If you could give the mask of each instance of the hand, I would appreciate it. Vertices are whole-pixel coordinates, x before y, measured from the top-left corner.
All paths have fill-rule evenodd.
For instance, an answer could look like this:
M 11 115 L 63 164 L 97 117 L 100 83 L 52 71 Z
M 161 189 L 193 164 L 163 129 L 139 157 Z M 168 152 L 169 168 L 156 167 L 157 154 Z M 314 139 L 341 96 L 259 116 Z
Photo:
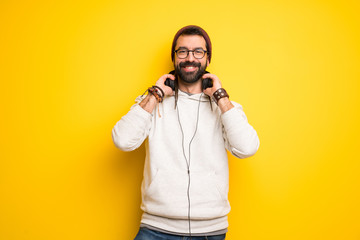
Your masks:
M 216 75 L 208 73 L 207 73 L 203 75 L 202 78 L 203 79 L 207 78 L 211 78 L 213 82 L 213 87 L 211 88 L 207 88 L 203 90 L 204 93 L 209 96 L 212 97 L 214 92 L 218 89 L 222 87 L 221 83 L 219 79 Z
M 165 96 L 169 96 L 173 95 L 173 90 L 169 87 L 165 85 L 165 82 L 167 78 L 169 78 L 173 80 L 175 80 L 175 76 L 171 74 L 166 74 L 162 76 L 157 80 L 157 81 L 155 85 L 161 88 L 164 92 Z

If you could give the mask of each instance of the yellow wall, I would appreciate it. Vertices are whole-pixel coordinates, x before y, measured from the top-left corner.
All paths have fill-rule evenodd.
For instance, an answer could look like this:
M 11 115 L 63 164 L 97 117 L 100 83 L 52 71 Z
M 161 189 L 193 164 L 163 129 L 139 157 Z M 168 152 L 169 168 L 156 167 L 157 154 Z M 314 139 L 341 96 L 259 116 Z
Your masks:
M 358 0 L 302 0 L 178 1 L 14 1 L 2 0 L 0 4 L 0 70 L 1 88 L 0 203 L 0 240 L 77 240 L 132 239 L 137 231 L 140 217 L 140 186 L 144 159 L 144 148 L 126 154 L 114 147 L 111 138 L 111 128 L 129 109 L 137 95 L 141 94 L 163 74 L 171 70 L 170 49 L 173 36 L 178 29 L 189 24 L 197 24 L 207 30 L 213 42 L 213 58 L 209 70 L 219 76 L 232 99 L 242 104 L 250 122 L 259 133 L 261 144 L 259 152 L 253 157 L 242 160 L 230 157 L 230 199 L 232 207 L 228 239 L 261 240 L 309 239 L 344 240 L 360 240 L 360 159 L 359 155 L 360 51 L 360 5 Z

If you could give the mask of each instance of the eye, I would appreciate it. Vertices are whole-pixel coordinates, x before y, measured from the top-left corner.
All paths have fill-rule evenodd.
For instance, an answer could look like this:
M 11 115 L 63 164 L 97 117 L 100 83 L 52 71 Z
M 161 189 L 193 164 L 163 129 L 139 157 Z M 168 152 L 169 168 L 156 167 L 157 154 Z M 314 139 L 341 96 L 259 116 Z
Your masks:
M 196 49 L 194 52 L 194 57 L 200 59 L 204 56 L 205 52 L 204 50 L 200 49 Z
M 195 54 L 200 55 L 201 55 L 205 52 L 204 51 L 200 49 L 196 49 L 198 50 L 195 50 Z

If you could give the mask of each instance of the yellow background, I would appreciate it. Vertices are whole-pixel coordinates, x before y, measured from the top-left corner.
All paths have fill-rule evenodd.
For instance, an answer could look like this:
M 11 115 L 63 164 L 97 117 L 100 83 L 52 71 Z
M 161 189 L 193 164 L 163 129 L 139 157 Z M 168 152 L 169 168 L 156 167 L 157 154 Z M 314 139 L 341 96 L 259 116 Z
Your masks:
M 209 70 L 219 77 L 233 100 L 242 104 L 250 122 L 257 131 L 261 142 L 259 152 L 253 157 L 241 160 L 230 156 L 230 199 L 232 210 L 229 216 L 230 227 L 227 239 L 262 240 L 273 239 L 280 240 L 291 239 L 360 240 L 360 158 L 359 154 L 360 26 L 360 5 L 358 0 L 311 0 L 185 1 L 19 1 L 1 0 L 0 7 L 1 150 L 0 156 L 0 240 L 54 240 L 73 239 L 100 240 L 133 239 L 138 229 L 140 217 L 140 188 L 144 159 L 144 147 L 128 154 L 116 149 L 111 141 L 111 128 L 127 112 L 137 96 L 141 94 L 163 74 L 171 70 L 170 52 L 172 37 L 178 29 L 189 24 L 201 25 L 209 34 L 213 44 L 213 58 Z

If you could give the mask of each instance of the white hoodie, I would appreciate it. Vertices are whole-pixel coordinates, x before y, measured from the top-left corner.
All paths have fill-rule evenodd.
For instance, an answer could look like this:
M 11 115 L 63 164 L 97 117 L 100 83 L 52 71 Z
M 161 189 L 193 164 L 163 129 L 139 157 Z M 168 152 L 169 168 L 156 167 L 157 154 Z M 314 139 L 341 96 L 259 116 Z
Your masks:
M 126 115 L 122 117 L 113 128 L 112 135 L 115 145 L 123 151 L 131 151 L 139 147 L 146 138 L 146 155 L 142 188 L 142 200 L 141 209 L 144 211 L 141 222 L 170 232 L 189 233 L 189 216 L 191 221 L 191 233 L 205 233 L 228 228 L 227 215 L 231 209 L 228 200 L 229 179 L 228 164 L 226 149 L 239 158 L 244 158 L 255 154 L 259 146 L 259 140 L 256 132 L 249 124 L 240 104 L 233 102 L 235 107 L 222 114 L 217 105 L 212 102 L 213 110 L 211 110 L 208 97 L 203 94 L 189 95 L 179 90 L 177 108 L 176 110 L 174 96 L 165 98 L 163 102 L 157 106 L 151 115 L 137 104 L 143 99 L 138 97 L 137 102 Z M 189 209 L 188 188 L 189 186 L 190 212 Z

